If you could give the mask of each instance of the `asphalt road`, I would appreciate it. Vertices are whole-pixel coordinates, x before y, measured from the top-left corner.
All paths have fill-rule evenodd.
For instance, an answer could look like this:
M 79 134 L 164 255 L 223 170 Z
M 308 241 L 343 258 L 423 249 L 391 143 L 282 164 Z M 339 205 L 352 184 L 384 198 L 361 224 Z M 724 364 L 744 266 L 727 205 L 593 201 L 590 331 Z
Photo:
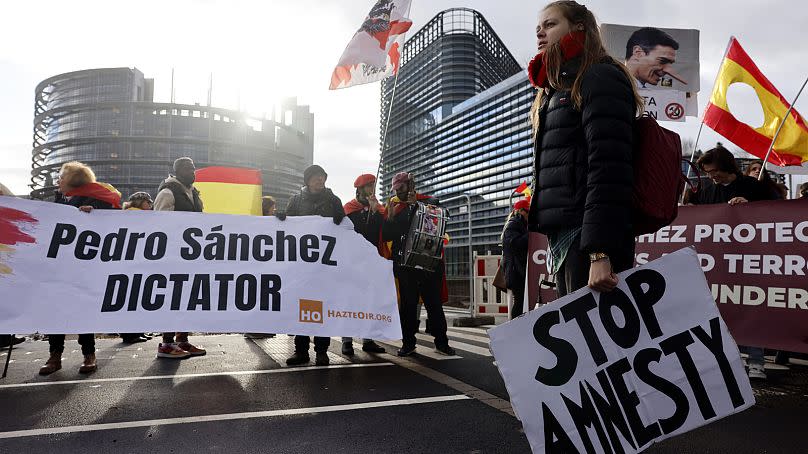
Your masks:
M 357 354 L 352 359 L 340 355 L 340 341 L 332 339 L 330 367 L 286 367 L 283 361 L 292 348 L 292 338 L 284 335 L 265 340 L 249 340 L 239 335 L 196 336 L 192 339 L 208 349 L 207 356 L 181 360 L 155 359 L 158 340 L 127 346 L 114 339 L 98 339 L 98 372 L 85 378 L 77 373 L 82 357 L 75 339 L 67 341 L 62 370 L 46 378 L 36 373 L 47 358 L 47 342 L 29 340 L 15 348 L 8 377 L 0 382 L 0 453 L 178 453 L 182 452 L 305 453 L 530 453 L 521 425 L 510 409 L 507 393 L 488 350 L 486 328 L 450 328 L 450 338 L 459 355 L 450 359 L 433 353 L 429 335 L 419 336 L 419 355 L 404 359 L 394 357 L 395 345 L 386 345 L 389 354 L 369 355 L 356 346 Z M 648 453 L 808 453 L 804 435 L 808 397 L 808 363 L 801 362 L 789 371 L 770 371 L 767 383 L 755 384 L 756 407 L 647 449 Z

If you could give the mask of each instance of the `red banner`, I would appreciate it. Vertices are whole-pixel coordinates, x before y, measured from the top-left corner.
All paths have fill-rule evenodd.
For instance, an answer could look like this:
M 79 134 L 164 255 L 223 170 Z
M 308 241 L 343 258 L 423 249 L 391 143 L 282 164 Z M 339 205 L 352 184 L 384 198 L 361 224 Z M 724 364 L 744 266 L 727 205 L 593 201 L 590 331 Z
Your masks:
M 793 200 L 747 203 L 732 207 L 725 204 L 681 207 L 677 219 L 670 225 L 653 234 L 637 237 L 635 260 L 637 264 L 644 264 L 683 247 L 694 246 L 699 254 L 700 261 L 722 316 L 739 345 L 760 346 L 774 349 L 808 353 L 808 200 Z M 532 233 L 528 267 L 528 283 L 529 301 L 539 302 L 539 283 L 547 279 L 546 257 L 547 241 L 543 235 Z M 555 292 L 545 285 L 541 287 L 541 301 L 546 303 L 555 298 Z

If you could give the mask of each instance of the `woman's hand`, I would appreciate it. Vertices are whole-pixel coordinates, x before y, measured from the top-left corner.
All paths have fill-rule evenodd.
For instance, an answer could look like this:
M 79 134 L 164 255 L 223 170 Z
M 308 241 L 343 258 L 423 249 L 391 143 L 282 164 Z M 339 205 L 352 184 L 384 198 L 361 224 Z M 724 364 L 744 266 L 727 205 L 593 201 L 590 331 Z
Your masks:
M 79 210 L 86 213 L 90 213 L 93 209 L 93 207 L 91 206 L 83 206 L 79 207 Z
M 588 286 L 590 289 L 600 292 L 607 292 L 611 291 L 616 287 L 619 280 L 618 276 L 613 272 L 611 264 L 608 259 L 602 259 L 591 263 L 590 268 Z

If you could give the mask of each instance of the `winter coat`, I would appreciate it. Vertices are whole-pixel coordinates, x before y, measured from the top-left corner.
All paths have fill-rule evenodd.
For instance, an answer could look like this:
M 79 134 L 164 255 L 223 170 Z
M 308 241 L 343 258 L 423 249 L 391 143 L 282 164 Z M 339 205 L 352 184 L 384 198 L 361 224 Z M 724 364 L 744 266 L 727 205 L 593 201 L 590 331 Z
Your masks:
M 750 176 L 746 176 L 738 174 L 736 179 L 731 183 L 727 185 L 716 184 L 712 182 L 703 185 L 699 191 L 688 195 L 688 203 L 699 205 L 726 203 L 730 200 L 736 197 L 742 197 L 750 201 L 773 200 L 777 198 L 776 194 L 768 188 L 765 184 Z
M 173 176 L 170 176 L 163 181 L 159 187 L 157 196 L 155 197 L 154 206 L 154 211 L 175 211 L 198 212 L 203 212 L 203 203 L 199 195 L 199 191 L 193 186 L 189 187 L 185 185 Z
M 66 197 L 57 192 L 55 200 L 56 203 L 68 205 L 76 207 L 86 206 L 90 206 L 96 209 L 114 209 L 113 205 L 107 202 L 86 196 L 78 196 Z
M 627 238 L 633 238 L 631 222 L 632 217 L 631 202 L 633 179 L 632 156 L 633 126 L 635 111 L 632 83 L 619 68 L 610 63 L 596 63 L 589 68 L 583 76 L 581 88 L 582 104 L 580 109 L 575 108 L 570 89 L 552 90 L 544 94 L 539 112 L 540 124 L 534 147 L 534 193 L 529 219 L 530 227 L 546 234 L 582 227 L 579 245 L 584 252 L 617 252 L 625 249 Z M 571 87 L 578 72 L 579 59 L 572 59 L 561 67 L 561 76 L 564 86 Z
M 344 207 L 347 216 L 354 225 L 354 230 L 362 236 L 373 245 L 378 247 L 382 225 L 384 221 L 383 215 L 379 212 L 370 213 L 369 205 L 357 201 L 353 201 Z M 362 205 L 362 209 L 354 210 L 349 210 L 349 205 L 358 205 Z
M 342 202 L 330 189 L 326 188 L 319 193 L 315 194 L 309 192 L 308 187 L 303 187 L 299 193 L 292 196 L 289 200 L 285 214 L 288 216 L 298 216 L 317 215 L 325 217 L 344 217 L 344 212 Z
M 527 222 L 522 215 L 514 214 L 507 222 L 503 232 L 502 244 L 503 250 L 503 267 L 505 276 L 506 284 L 509 289 L 523 289 L 525 280 L 528 250 L 528 239 L 529 235 Z

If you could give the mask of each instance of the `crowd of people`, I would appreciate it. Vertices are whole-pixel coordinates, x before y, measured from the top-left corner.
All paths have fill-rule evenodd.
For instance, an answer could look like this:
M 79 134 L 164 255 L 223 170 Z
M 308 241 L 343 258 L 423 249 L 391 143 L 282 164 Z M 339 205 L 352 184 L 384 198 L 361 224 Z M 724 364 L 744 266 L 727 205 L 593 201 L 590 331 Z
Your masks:
M 618 273 L 634 266 L 635 239 L 632 227 L 633 151 L 633 123 L 644 109 L 635 78 L 624 63 L 611 57 L 605 48 L 594 14 L 576 1 L 564 0 L 550 3 L 541 12 L 536 31 L 538 53 L 528 66 L 528 76 L 537 93 L 530 114 L 534 138 L 533 197 L 516 202 L 502 232 L 505 283 L 514 296 L 512 316 L 523 313 L 529 231 L 541 232 L 549 238 L 548 269 L 555 276 L 559 297 L 586 286 L 605 293 L 617 287 Z M 356 232 L 376 247 L 380 255 L 392 260 L 399 294 L 399 310 L 403 340 L 398 356 L 408 356 L 415 352 L 421 302 L 425 306 L 437 353 L 455 355 L 448 341 L 444 310 L 445 262 L 433 270 L 405 266 L 401 258 L 419 204 L 440 205 L 437 199 L 417 192 L 413 175 L 402 171 L 394 176 L 389 200 L 384 205 L 375 198 L 376 176 L 362 173 L 354 182 L 356 197 L 345 205 L 326 185 L 328 175 L 322 167 L 313 164 L 304 171 L 302 189 L 290 199 L 285 210 L 277 210 L 271 196 L 263 199 L 263 214 L 283 221 L 289 216 L 323 216 L 339 225 L 349 216 Z M 720 146 L 703 153 L 696 164 L 713 181 L 696 192 L 688 192 L 683 204 L 698 205 L 725 203 L 736 205 L 754 201 L 786 198 L 787 189 L 762 172 L 762 162 L 753 163 L 742 174 L 731 152 Z M 153 200 L 147 192 L 134 193 L 124 204 L 123 209 L 203 212 L 203 203 L 194 185 L 195 167 L 190 157 L 176 159 L 172 174 L 161 183 Z M 95 209 L 121 209 L 119 192 L 97 181 L 90 167 L 73 161 L 61 166 L 56 201 L 89 213 Z M 174 359 L 205 355 L 205 349 L 190 342 L 188 332 L 163 332 L 156 356 Z M 39 372 L 45 376 L 60 369 L 65 335 L 53 334 L 48 336 L 51 356 Z M 79 372 L 90 373 L 96 369 L 94 334 L 81 334 L 78 340 L 85 358 Z M 309 363 L 312 338 L 298 335 L 294 339 L 294 354 L 286 360 L 290 366 Z M 762 347 L 749 347 L 749 377 L 765 378 Z M 329 337 L 314 337 L 315 365 L 328 365 Z M 634 45 L 627 59 L 637 63 L 651 51 Z M 123 333 L 124 342 L 144 342 L 150 339 L 145 333 Z M 362 339 L 362 350 L 373 353 L 385 351 L 371 339 Z M 342 338 L 342 354 L 353 355 L 353 338 Z M 272 337 L 272 333 L 247 333 L 246 337 Z M 1 342 L 16 343 L 20 340 L 6 335 Z M 808 183 L 799 190 L 801 197 L 808 195 Z
M 377 248 L 379 254 L 392 261 L 400 295 L 399 309 L 404 342 L 396 354 L 407 357 L 416 351 L 416 335 L 421 302 L 426 308 L 430 323 L 430 332 L 435 338 L 435 352 L 450 356 L 456 353 L 448 344 L 446 321 L 442 305 L 444 299 L 441 284 L 445 282 L 445 264 L 442 259 L 440 265 L 433 270 L 419 269 L 402 266 L 401 258 L 417 203 L 440 204 L 437 199 L 417 193 L 412 174 L 398 173 L 393 180 L 394 195 L 384 207 L 375 197 L 376 176 L 362 173 L 355 181 L 356 198 L 345 204 L 325 185 L 328 175 L 320 165 L 310 165 L 304 172 L 304 185 L 299 192 L 291 197 L 284 212 L 276 210 L 275 199 L 270 196 L 262 197 L 262 214 L 283 221 L 290 216 L 315 216 L 330 217 L 337 226 L 348 216 L 353 223 L 354 230 Z M 194 186 L 196 168 L 191 158 L 182 157 L 173 162 L 173 173 L 160 184 L 154 199 L 147 192 L 135 192 L 121 205 L 121 194 L 111 185 L 98 182 L 92 169 L 79 161 L 62 164 L 56 184 L 55 202 L 74 207 L 83 212 L 117 209 L 132 211 L 142 210 L 203 212 L 204 205 L 199 192 Z M 164 332 L 157 348 L 157 358 L 180 359 L 207 354 L 203 347 L 191 343 L 188 332 Z M 42 375 L 49 375 L 61 369 L 65 342 L 65 334 L 47 334 L 50 356 L 38 372 Z M 95 333 L 83 333 L 77 337 L 84 358 L 79 370 L 83 375 L 97 371 Z M 308 336 L 295 335 L 294 340 L 294 354 L 286 360 L 288 365 L 301 365 L 311 361 L 309 351 L 311 340 Z M 315 365 L 322 366 L 329 364 L 328 350 L 331 339 L 327 337 L 314 337 Z M 120 333 L 123 343 L 148 342 L 152 337 L 145 333 Z M 386 350 L 371 339 L 362 339 L 362 351 L 382 354 Z M 342 341 L 342 354 L 354 356 L 353 338 L 345 337 Z M 21 342 L 25 339 L 4 335 L 0 339 L 4 344 Z M 248 338 L 273 337 L 273 333 L 245 333 Z M 12 195 L 4 187 L 1 195 Z

